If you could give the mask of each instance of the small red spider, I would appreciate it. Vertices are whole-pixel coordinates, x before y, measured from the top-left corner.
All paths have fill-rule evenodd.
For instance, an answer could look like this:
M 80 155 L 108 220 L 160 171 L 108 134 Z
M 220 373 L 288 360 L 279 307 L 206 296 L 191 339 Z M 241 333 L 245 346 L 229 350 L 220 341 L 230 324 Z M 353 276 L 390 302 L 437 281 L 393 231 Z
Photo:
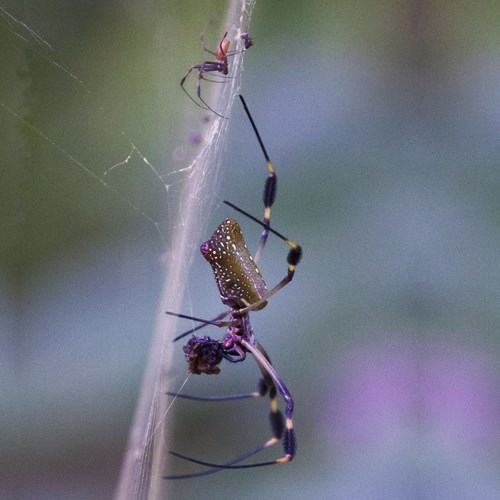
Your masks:
M 193 102 L 201 108 L 209 110 L 222 117 L 222 116 L 208 105 L 201 95 L 201 81 L 204 80 L 216 83 L 223 83 L 229 76 L 228 58 L 237 54 L 245 51 L 254 44 L 248 33 L 242 33 L 240 36 L 244 43 L 244 48 L 240 50 L 229 51 L 230 42 L 227 38 L 227 32 L 225 32 L 215 52 L 208 49 L 205 44 L 203 35 L 201 35 L 200 40 L 202 47 L 204 51 L 215 56 L 216 61 L 205 61 L 202 63 L 191 66 L 184 76 L 181 80 L 180 84 L 183 90 Z M 197 95 L 200 102 L 197 102 L 184 87 L 185 82 L 193 70 L 198 70 Z M 219 79 L 212 79 L 205 77 L 206 73 L 220 73 Z

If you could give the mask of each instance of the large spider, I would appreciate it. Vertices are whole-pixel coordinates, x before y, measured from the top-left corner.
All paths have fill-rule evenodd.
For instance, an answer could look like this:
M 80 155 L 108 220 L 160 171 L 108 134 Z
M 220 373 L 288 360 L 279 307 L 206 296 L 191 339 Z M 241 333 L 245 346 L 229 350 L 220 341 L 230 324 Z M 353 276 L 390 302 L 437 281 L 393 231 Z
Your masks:
M 239 223 L 233 219 L 225 219 L 217 228 L 209 240 L 203 243 L 200 250 L 205 259 L 211 264 L 222 301 L 229 308 L 212 320 L 205 320 L 186 315 L 169 312 L 167 314 L 196 321 L 202 324 L 176 337 L 175 341 L 208 325 L 228 328 L 226 336 L 221 341 L 205 336 L 193 335 L 183 348 L 190 372 L 194 374 L 219 374 L 219 365 L 223 359 L 233 363 L 244 361 L 248 352 L 254 356 L 262 374 L 258 391 L 252 393 L 214 397 L 202 397 L 182 395 L 177 396 L 192 400 L 211 401 L 262 397 L 268 394 L 270 398 L 271 410 L 270 416 L 272 437 L 259 447 L 224 464 L 218 464 L 196 459 L 171 451 L 174 456 L 202 465 L 215 468 L 192 474 L 165 477 L 169 479 L 181 479 L 209 474 L 222 469 L 250 468 L 288 462 L 294 458 L 296 442 L 293 426 L 293 398 L 273 367 L 269 357 L 263 347 L 256 341 L 250 323 L 249 313 L 264 308 L 271 297 L 292 280 L 297 265 L 301 257 L 301 247 L 270 227 L 271 208 L 276 195 L 277 177 L 252 117 L 242 96 L 240 98 L 265 158 L 269 172 L 265 184 L 263 200 L 265 208 L 263 222 L 229 202 L 223 202 L 263 226 L 255 260 L 248 251 Z M 257 265 L 270 232 L 276 235 L 292 247 L 287 257 L 288 267 L 286 276 L 269 291 Z M 238 463 L 279 442 L 283 442 L 283 455 L 276 460 L 244 464 Z M 277 392 L 281 394 L 286 404 L 285 419 L 278 407 Z
M 201 108 L 209 110 L 222 117 L 221 115 L 211 108 L 201 96 L 201 80 L 217 83 L 223 83 L 229 76 L 228 58 L 237 54 L 245 51 L 254 44 L 248 33 L 242 33 L 240 36 L 244 43 L 244 48 L 240 50 L 229 51 L 230 42 L 227 38 L 227 32 L 225 32 L 215 52 L 208 49 L 205 44 L 203 33 L 200 37 L 200 42 L 204 51 L 215 56 L 216 61 L 205 61 L 202 63 L 191 66 L 182 79 L 180 83 L 182 89 L 195 104 Z M 202 105 L 194 99 L 184 86 L 186 80 L 194 69 L 198 71 L 197 96 Z M 220 73 L 217 79 L 211 79 L 204 76 L 208 73 Z

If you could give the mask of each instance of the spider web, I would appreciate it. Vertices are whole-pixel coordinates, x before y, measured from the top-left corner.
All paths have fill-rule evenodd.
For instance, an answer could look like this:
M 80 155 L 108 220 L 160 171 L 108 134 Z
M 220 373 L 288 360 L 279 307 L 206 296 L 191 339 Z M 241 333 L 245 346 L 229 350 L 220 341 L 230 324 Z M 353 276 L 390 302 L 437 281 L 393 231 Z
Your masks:
M 84 61 L 77 70 L 65 62 L 64 50 L 52 42 L 13 8 L 8 8 L 0 4 L 0 32 L 8 39 L 23 61 L 18 68 L 12 68 L 4 73 L 5 87 L 0 95 L 0 110 L 3 122 L 26 132 L 37 160 L 49 152 L 56 168 L 64 166 L 56 175 L 68 194 L 84 195 L 71 185 L 76 176 L 86 179 L 83 184 L 90 193 L 105 192 L 104 196 L 96 197 L 95 216 L 127 214 L 145 236 L 165 265 L 165 274 L 151 346 L 149 359 L 115 498 L 164 498 L 166 483 L 162 478 L 165 473 L 167 431 L 165 417 L 169 409 L 167 398 L 171 343 L 176 327 L 175 319 L 164 314 L 165 310 L 181 310 L 184 287 L 189 267 L 197 251 L 210 214 L 218 200 L 216 193 L 220 175 L 221 156 L 229 120 L 210 114 L 207 123 L 196 122 L 194 133 L 185 132 L 186 125 L 163 131 L 168 137 L 165 146 L 172 154 L 159 151 L 164 145 L 146 141 L 147 132 L 122 121 L 125 115 L 140 116 L 140 109 L 129 110 L 118 101 L 110 100 L 80 75 L 86 74 Z M 55 97 L 62 81 L 71 86 L 85 110 L 77 119 L 88 120 L 88 128 L 96 127 L 101 135 L 100 141 L 90 143 L 90 136 L 71 135 L 73 129 L 71 121 L 78 115 L 73 109 L 68 109 L 66 123 L 45 122 L 33 116 L 25 104 L 28 87 L 32 90 L 33 84 L 28 75 L 23 81 L 23 70 L 38 64 L 49 75 L 47 80 L 53 83 Z M 243 57 L 238 54 L 231 58 L 231 78 L 223 85 L 204 85 L 204 96 L 221 115 L 228 117 L 239 86 Z M 228 37 L 238 41 L 237 50 L 243 45 L 238 36 L 248 29 L 254 1 L 233 1 L 226 15 L 231 25 Z M 178 77 L 172 78 L 169 70 L 165 88 L 178 90 Z M 186 98 L 186 107 L 193 116 L 199 116 L 200 112 Z M 35 181 L 43 172 L 29 171 L 23 175 Z M 17 82 L 16 92 L 10 93 L 5 90 L 13 81 Z M 130 61 L 130 66 L 122 70 L 126 77 L 134 67 L 134 61 Z M 62 105 L 55 98 L 52 106 Z M 192 123 L 193 118 L 185 118 L 186 123 Z M 16 149 L 22 151 L 22 139 L 20 143 Z M 18 221 L 12 215 L 13 226 Z
M 167 347 L 172 336 L 166 334 L 168 328 L 173 329 L 176 323 L 175 319 L 160 313 L 155 337 L 151 351 L 151 356 L 143 387 L 143 391 L 134 426 L 131 435 L 131 442 L 122 473 L 122 480 L 117 498 L 129 498 L 128 492 L 132 486 L 141 498 L 147 492 L 147 498 L 161 498 L 166 484 L 162 479 L 167 452 L 164 435 L 166 428 L 160 424 L 168 410 L 165 389 L 167 385 L 164 356 L 173 351 Z M 229 121 L 219 116 L 213 123 L 205 138 L 205 144 L 198 155 L 187 169 L 189 174 L 184 191 L 181 220 L 173 239 L 175 243 L 172 248 L 160 310 L 180 310 L 181 302 L 179 294 L 172 294 L 171 291 L 180 289 L 185 280 L 186 270 L 184 253 L 186 248 L 197 249 L 206 219 L 202 215 L 206 209 L 206 201 L 214 192 L 219 178 L 220 162 L 220 152 Z M 223 116 L 229 116 L 231 107 L 239 89 L 239 80 L 235 78 L 228 82 L 228 86 L 218 86 L 217 107 Z M 240 32 L 246 31 L 254 2 L 242 3 L 235 1 L 230 4 L 228 19 L 234 19 L 239 16 L 238 26 L 243 27 Z M 234 74 L 241 72 L 243 59 L 241 53 L 232 60 Z M 142 486 L 137 490 L 137 479 L 140 479 Z M 146 436 L 141 432 L 144 428 L 148 429 Z M 143 456 L 137 461 L 138 450 Z M 195 254 L 192 250 L 188 264 Z M 140 428 L 139 442 L 135 441 Z M 135 469 L 137 473 L 130 473 L 128 469 Z M 154 436 L 154 448 L 152 442 L 151 436 Z

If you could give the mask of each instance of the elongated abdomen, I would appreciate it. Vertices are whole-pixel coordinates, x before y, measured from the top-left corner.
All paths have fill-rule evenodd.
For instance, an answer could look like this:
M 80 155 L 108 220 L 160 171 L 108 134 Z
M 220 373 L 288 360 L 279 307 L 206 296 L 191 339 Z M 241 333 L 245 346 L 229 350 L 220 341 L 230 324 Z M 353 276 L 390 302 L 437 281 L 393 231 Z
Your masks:
M 245 243 L 241 229 L 237 221 L 233 219 L 225 219 L 217 228 L 209 240 L 202 244 L 200 250 L 207 261 L 211 264 L 223 303 L 233 308 L 243 308 L 259 300 L 268 291 L 264 280 Z M 258 309 L 262 309 L 268 302 L 264 302 Z

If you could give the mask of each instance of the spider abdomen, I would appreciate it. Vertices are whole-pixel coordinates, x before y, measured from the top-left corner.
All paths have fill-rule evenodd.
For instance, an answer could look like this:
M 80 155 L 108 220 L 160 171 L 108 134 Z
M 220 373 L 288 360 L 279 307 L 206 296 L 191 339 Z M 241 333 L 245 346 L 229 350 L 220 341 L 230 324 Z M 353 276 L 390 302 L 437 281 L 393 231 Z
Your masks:
M 268 291 L 266 284 L 258 268 L 245 243 L 241 228 L 236 220 L 227 218 L 219 225 L 209 240 L 202 244 L 200 250 L 207 261 L 211 264 L 223 303 L 234 308 L 242 308 L 254 303 L 263 297 Z M 257 309 L 261 309 L 267 305 L 267 301 L 261 304 Z

